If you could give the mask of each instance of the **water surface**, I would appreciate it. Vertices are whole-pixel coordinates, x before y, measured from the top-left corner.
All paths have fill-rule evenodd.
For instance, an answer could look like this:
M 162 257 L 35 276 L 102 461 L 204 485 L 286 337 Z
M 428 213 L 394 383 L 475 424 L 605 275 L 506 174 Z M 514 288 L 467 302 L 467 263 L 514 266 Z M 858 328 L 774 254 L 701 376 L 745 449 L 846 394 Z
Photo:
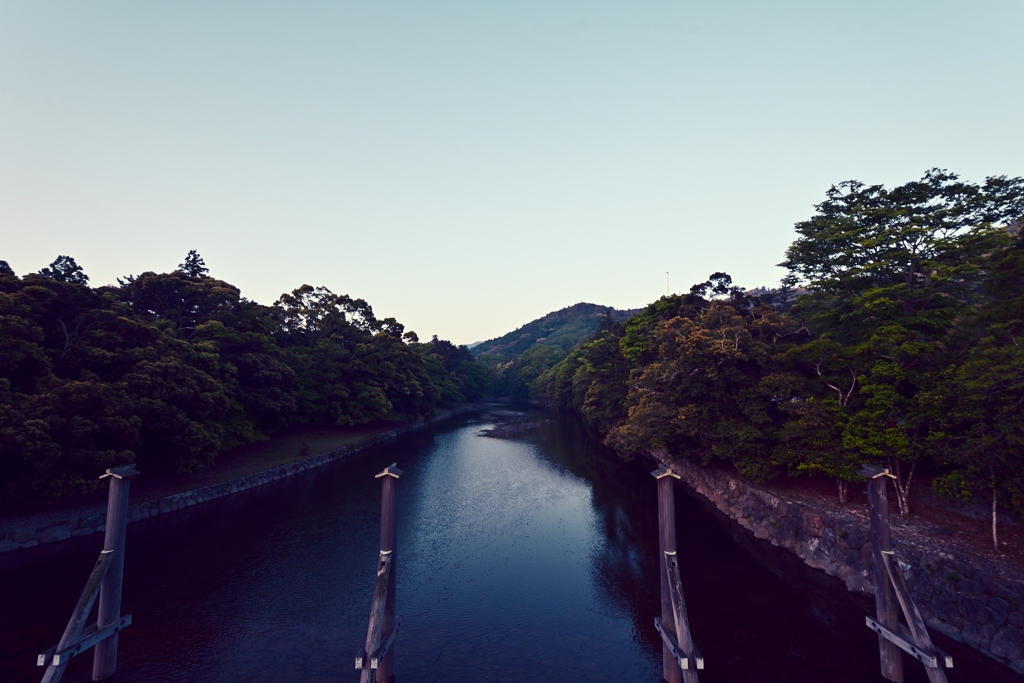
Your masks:
M 123 607 L 135 621 L 121 636 L 117 681 L 355 681 L 354 654 L 365 637 L 379 540 L 380 482 L 372 476 L 395 460 L 405 471 L 398 485 L 397 601 L 404 625 L 396 641 L 396 672 L 399 683 L 464 680 L 541 681 L 661 681 L 661 646 L 652 622 L 658 612 L 656 489 L 649 462 L 623 462 L 601 447 L 577 418 L 508 407 L 456 419 L 445 426 L 243 494 L 129 525 Z M 848 594 L 836 582 L 706 510 L 680 487 L 676 494 L 684 590 L 694 636 L 708 664 L 701 681 L 878 682 L 877 637 L 863 625 L 873 601 Z M 0 556 L 0 681 L 39 680 L 34 655 L 57 642 L 103 542 L 98 535 Z M 949 681 L 1021 680 L 1016 675 L 978 654 L 942 640 L 958 661 Z M 501 440 L 480 435 L 488 427 L 525 418 L 544 424 Z M 91 654 L 73 660 L 64 681 L 90 681 Z M 926 681 L 920 664 L 907 660 L 907 681 Z

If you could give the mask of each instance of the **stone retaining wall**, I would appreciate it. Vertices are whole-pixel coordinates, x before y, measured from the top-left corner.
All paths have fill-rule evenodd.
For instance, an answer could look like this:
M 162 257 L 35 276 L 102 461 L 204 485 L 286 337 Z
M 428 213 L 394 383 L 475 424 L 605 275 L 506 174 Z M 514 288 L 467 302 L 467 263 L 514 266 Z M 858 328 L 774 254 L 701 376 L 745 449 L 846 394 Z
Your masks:
M 728 472 L 706 469 L 689 462 L 670 462 L 655 454 L 697 492 L 728 517 L 752 532 L 755 537 L 788 549 L 809 565 L 843 581 L 849 590 L 873 595 L 871 545 L 866 513 L 862 519 L 851 513 L 842 515 L 778 496 L 751 484 Z M 921 613 L 929 627 L 1003 662 L 1019 673 L 1024 673 L 1024 583 L 1014 577 L 999 576 L 981 567 L 954 558 L 952 554 L 899 538 L 894 529 L 893 547 L 908 586 Z
M 258 473 L 155 500 L 130 505 L 128 512 L 129 523 L 192 506 L 282 479 L 337 460 L 349 454 L 428 428 L 446 419 L 478 409 L 478 406 L 466 406 L 449 411 L 430 420 L 391 430 L 361 442 L 313 456 L 291 464 L 278 466 Z M 85 517 L 74 515 L 40 526 L 28 524 L 15 528 L 0 538 L 0 553 L 27 548 L 95 533 L 105 529 L 105 511 Z

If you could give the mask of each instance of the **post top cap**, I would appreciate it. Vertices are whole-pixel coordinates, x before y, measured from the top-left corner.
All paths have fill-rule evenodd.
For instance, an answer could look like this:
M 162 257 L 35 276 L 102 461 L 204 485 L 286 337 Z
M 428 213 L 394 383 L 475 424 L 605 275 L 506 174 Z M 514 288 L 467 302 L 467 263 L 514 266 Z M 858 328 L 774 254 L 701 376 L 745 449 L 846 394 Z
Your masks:
M 379 473 L 375 475 L 375 478 L 380 478 L 386 475 L 389 475 L 397 479 L 403 474 L 403 470 L 397 468 L 397 463 L 393 463 Z
M 666 476 L 670 476 L 680 480 L 682 477 L 671 470 L 662 463 L 659 463 L 658 469 L 652 471 L 651 474 L 653 476 L 657 479 L 660 479 Z
M 99 480 L 107 477 L 114 477 L 120 479 L 126 479 L 140 474 L 135 468 L 134 464 L 107 469 L 105 474 L 100 476 Z
M 875 479 L 882 476 L 889 476 L 893 478 L 888 469 L 864 463 L 862 463 L 862 468 L 857 474 L 869 479 Z

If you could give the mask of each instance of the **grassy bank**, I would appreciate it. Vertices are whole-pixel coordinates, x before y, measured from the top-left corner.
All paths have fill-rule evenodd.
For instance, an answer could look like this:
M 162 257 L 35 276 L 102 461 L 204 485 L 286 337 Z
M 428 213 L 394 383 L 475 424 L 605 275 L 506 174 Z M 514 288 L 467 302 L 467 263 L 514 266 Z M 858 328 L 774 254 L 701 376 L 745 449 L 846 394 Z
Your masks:
M 214 465 L 200 473 L 191 475 L 160 475 L 142 470 L 141 475 L 132 481 L 131 498 L 133 504 L 210 486 L 265 471 L 281 465 L 288 465 L 318 454 L 335 450 L 371 439 L 386 432 L 412 424 L 411 420 L 392 420 L 351 427 L 313 427 L 276 435 L 264 441 L 248 444 L 219 454 Z M 45 519 L 50 516 L 58 518 L 70 510 L 95 508 L 99 510 L 106 505 L 108 487 L 104 486 L 93 493 L 70 497 L 47 503 L 41 501 L 34 505 L 22 506 L 17 509 L 5 506 L 0 516 L 0 527 L 5 526 L 4 521 L 31 516 Z M 449 411 L 438 411 L 439 417 Z
M 132 483 L 132 499 L 139 501 L 154 499 L 212 485 L 264 471 L 280 465 L 287 465 L 321 453 L 334 450 L 369 439 L 380 434 L 407 425 L 405 421 L 382 421 L 356 427 L 338 427 L 314 428 L 275 436 L 264 441 L 248 444 L 220 454 L 215 465 L 199 474 L 176 477 L 172 479 L 140 476 Z M 106 499 L 105 490 L 100 498 Z

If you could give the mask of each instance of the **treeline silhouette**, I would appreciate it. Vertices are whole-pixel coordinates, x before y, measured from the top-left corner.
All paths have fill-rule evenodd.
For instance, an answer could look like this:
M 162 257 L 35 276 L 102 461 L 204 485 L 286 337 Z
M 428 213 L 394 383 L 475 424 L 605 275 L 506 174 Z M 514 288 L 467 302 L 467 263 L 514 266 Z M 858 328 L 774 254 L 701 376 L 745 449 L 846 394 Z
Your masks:
M 627 457 L 654 449 L 676 458 L 735 467 L 743 476 L 762 481 L 784 474 L 813 473 L 834 478 L 842 502 L 862 462 L 877 463 L 893 471 L 901 513 L 909 514 L 909 495 L 915 474 L 926 468 L 943 495 L 991 502 L 994 520 L 1000 504 L 1024 513 L 1024 242 L 1020 230 L 1024 207 L 1024 178 L 991 177 L 982 186 L 960 181 L 956 175 L 936 168 L 919 180 L 891 189 L 851 181 L 832 187 L 812 218 L 796 225 L 798 236 L 781 264 L 790 272 L 780 289 L 740 291 L 725 273 L 717 273 L 685 294 L 662 297 L 625 323 L 607 320 L 596 333 L 540 378 L 537 391 L 558 408 L 579 410 L 605 435 L 606 443 Z
M 307 284 L 282 296 L 270 307 L 244 299 L 236 286 L 211 277 L 201 257 L 193 250 L 174 272 L 126 277 L 116 286 L 90 288 L 84 270 L 69 256 L 61 256 L 41 272 L 18 277 L 6 262 L 0 261 L 0 491 L 9 509 L 28 499 L 49 500 L 91 490 L 103 468 L 135 462 L 148 473 L 169 475 L 193 473 L 209 467 L 220 452 L 298 425 L 349 425 L 433 415 L 435 407 L 481 398 L 487 391 L 487 374 L 466 348 L 436 338 L 424 344 L 393 318 L 378 319 L 367 302 Z

